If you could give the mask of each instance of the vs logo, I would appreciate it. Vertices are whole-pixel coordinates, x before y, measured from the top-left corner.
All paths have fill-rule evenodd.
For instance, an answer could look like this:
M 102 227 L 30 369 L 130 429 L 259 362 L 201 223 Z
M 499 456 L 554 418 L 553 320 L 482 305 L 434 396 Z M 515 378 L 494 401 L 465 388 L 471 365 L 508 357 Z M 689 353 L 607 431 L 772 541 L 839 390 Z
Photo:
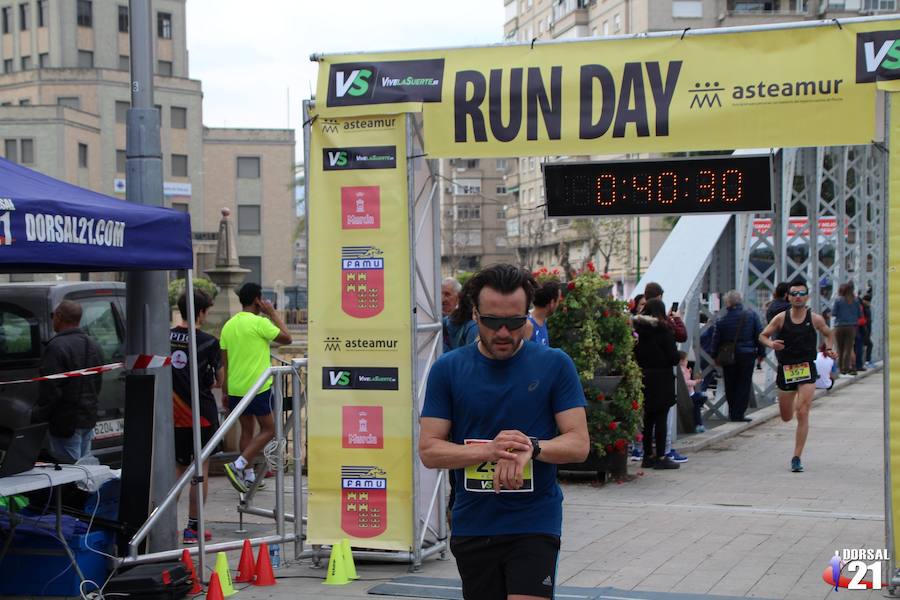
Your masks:
M 336 71 L 334 84 L 335 86 L 335 94 L 339 99 L 348 95 L 355 97 L 363 97 L 370 94 L 375 89 L 371 86 L 374 80 L 374 68 L 359 68 L 349 72 L 343 71 Z
M 330 388 L 347 388 L 351 386 L 351 372 L 348 370 L 328 370 L 327 375 L 329 379 Z
M 857 35 L 856 72 L 856 83 L 871 83 L 879 79 L 884 80 L 900 79 L 900 36 L 896 30 L 861 33 Z
M 329 166 L 333 168 L 338 168 L 347 166 L 348 162 L 348 152 L 345 150 L 340 150 L 336 151 L 328 151 L 326 154 Z

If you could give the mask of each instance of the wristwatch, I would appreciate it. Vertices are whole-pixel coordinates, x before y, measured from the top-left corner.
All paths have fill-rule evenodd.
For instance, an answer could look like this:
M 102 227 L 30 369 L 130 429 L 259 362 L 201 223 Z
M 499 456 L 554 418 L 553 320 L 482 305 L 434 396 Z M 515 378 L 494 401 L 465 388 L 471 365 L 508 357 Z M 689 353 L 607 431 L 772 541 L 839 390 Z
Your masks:
M 532 459 L 537 458 L 541 452 L 541 448 L 539 439 L 535 437 L 529 437 L 532 447 Z

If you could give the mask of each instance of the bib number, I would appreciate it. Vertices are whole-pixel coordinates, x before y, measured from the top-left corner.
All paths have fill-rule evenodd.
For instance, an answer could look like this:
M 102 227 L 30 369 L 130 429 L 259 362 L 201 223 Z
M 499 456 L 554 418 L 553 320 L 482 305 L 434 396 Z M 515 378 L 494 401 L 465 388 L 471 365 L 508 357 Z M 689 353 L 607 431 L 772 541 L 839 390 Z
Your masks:
M 494 486 L 493 477 L 496 466 L 496 462 L 484 462 L 466 467 L 464 471 L 464 490 L 472 492 L 494 492 Z M 534 488 L 533 471 L 533 461 L 531 460 L 523 467 L 523 484 L 521 488 L 513 490 L 505 488 L 501 486 L 500 493 L 521 492 L 532 492 Z M 487 443 L 491 440 L 467 439 L 464 444 L 480 444 Z
M 808 382 L 812 381 L 810 364 L 807 362 L 791 365 L 783 365 L 783 370 L 784 380 L 786 384 L 794 384 Z

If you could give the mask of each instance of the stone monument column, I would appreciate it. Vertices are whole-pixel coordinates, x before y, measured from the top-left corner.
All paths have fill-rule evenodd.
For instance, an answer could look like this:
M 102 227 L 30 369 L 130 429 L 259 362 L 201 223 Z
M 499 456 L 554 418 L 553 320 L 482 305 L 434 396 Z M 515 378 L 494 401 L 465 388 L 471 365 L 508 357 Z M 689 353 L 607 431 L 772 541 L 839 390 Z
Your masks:
M 237 295 L 237 290 L 250 270 L 240 267 L 236 249 L 236 243 L 233 226 L 229 217 L 231 212 L 229 208 L 223 208 L 219 226 L 215 264 L 215 268 L 205 271 L 211 280 L 219 289 L 214 305 L 209 311 L 205 329 L 217 335 L 226 321 L 232 316 L 241 311 L 242 307 Z

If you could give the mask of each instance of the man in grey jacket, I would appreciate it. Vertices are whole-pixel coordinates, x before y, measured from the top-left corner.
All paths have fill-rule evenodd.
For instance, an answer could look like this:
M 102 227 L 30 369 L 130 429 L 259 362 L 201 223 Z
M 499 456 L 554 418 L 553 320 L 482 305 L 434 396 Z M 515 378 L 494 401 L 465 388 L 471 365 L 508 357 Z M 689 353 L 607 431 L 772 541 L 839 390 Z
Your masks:
M 37 419 L 49 421 L 49 449 L 58 460 L 75 462 L 89 453 L 97 420 L 98 398 L 101 385 L 101 374 L 68 378 L 41 382 Z M 56 335 L 47 343 L 41 365 L 41 375 L 48 375 L 102 365 L 104 361 L 102 351 L 98 343 L 80 328 L 83 307 L 76 302 L 64 300 L 57 306 L 52 314 L 52 324 Z

